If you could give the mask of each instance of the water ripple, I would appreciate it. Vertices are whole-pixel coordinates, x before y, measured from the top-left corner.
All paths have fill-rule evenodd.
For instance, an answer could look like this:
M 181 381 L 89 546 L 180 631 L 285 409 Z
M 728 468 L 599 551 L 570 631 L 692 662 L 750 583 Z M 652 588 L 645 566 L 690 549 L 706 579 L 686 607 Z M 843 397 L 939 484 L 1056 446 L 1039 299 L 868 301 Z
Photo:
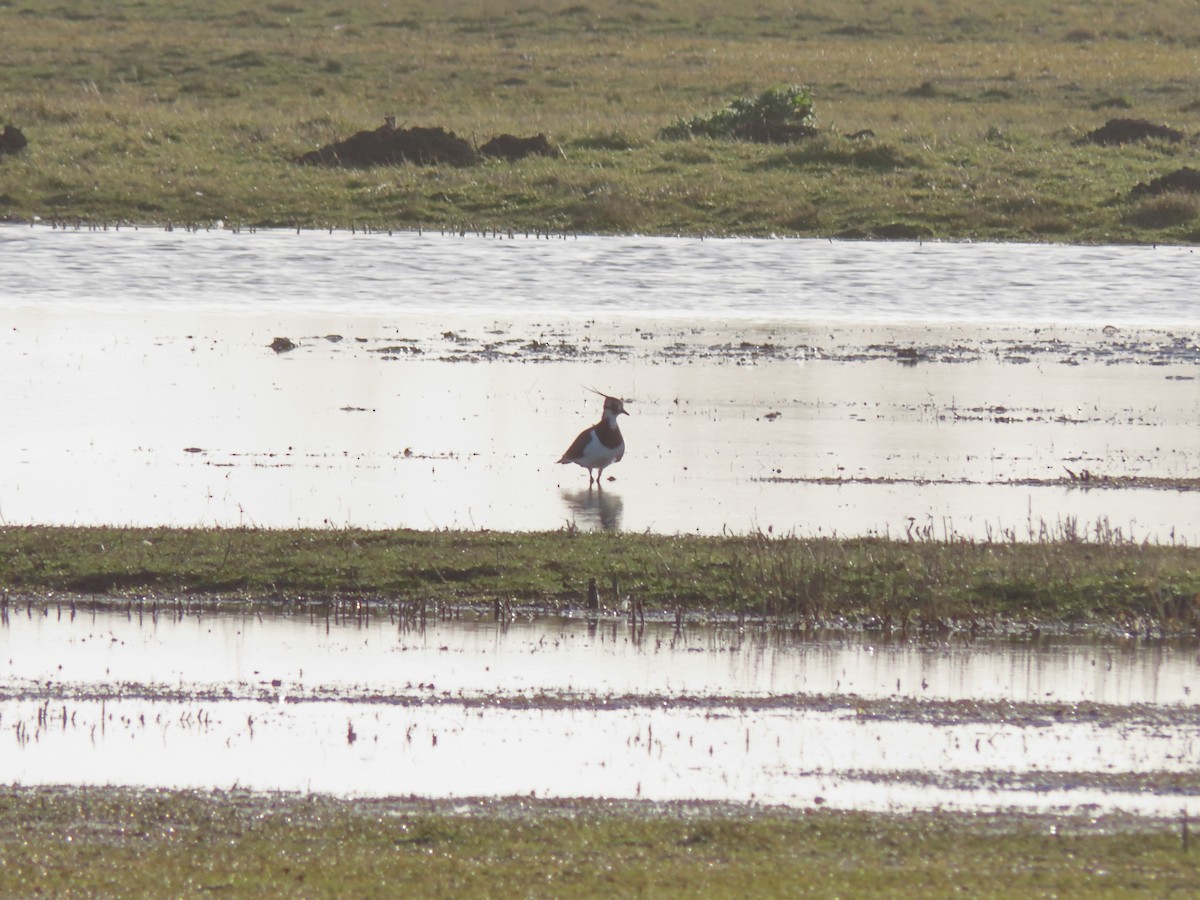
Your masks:
M 1200 280 L 1200 263 L 1191 248 L 740 239 L 714 240 L 635 237 L 582 237 L 560 240 L 466 237 L 411 233 L 379 234 L 139 230 L 71 231 L 0 225 L 0 277 L 7 305 L 60 305 L 134 312 L 147 309 L 266 311 L 281 305 L 292 311 L 377 315 L 426 313 L 608 315 L 831 322 L 938 322 L 1188 325 L 1200 322 L 1189 288 Z

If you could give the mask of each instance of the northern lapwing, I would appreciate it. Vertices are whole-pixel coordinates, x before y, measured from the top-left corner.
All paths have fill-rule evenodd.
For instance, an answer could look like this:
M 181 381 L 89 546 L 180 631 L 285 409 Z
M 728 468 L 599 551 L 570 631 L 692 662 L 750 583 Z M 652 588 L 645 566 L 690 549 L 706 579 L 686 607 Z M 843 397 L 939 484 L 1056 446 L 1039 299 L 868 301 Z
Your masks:
M 580 433 L 558 462 L 562 464 L 576 463 L 589 471 L 589 490 L 594 482 L 599 487 L 603 471 L 606 467 L 622 459 L 625 447 L 617 420 L 619 415 L 628 414 L 621 399 L 595 392 L 604 397 L 603 415 L 598 423 Z M 593 479 L 593 469 L 599 470 Z

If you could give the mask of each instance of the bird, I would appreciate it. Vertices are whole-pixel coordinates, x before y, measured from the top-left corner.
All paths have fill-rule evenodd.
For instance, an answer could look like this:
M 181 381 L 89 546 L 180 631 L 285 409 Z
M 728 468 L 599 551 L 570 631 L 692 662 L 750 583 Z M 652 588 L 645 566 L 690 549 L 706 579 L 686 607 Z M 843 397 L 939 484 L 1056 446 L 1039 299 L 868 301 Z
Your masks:
M 626 447 L 617 422 L 618 415 L 628 414 L 621 399 L 606 395 L 599 391 L 594 392 L 604 397 L 603 413 L 600 421 L 579 434 L 557 463 L 564 464 L 574 463 L 589 470 L 589 490 L 594 482 L 599 488 L 604 468 L 622 459 Z M 593 469 L 598 470 L 596 477 L 592 475 Z

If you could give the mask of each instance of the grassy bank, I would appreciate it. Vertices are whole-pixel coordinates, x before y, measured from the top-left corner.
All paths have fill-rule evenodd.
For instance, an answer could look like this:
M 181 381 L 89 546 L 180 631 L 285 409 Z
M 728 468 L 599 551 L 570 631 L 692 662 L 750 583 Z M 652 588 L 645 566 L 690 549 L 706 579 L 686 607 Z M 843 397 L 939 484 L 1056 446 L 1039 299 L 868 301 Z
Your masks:
M 956 892 L 978 897 L 1042 894 L 1095 897 L 1150 890 L 1158 896 L 1191 889 L 1199 876 L 1196 848 L 1185 848 L 1179 823 L 1127 830 L 1096 821 L 931 813 L 908 817 L 697 805 L 668 807 L 584 801 L 500 800 L 456 805 L 390 801 L 351 802 L 312 797 L 129 791 L 117 789 L 26 789 L 0 788 L 0 892 L 7 896 L 78 894 L 93 896 L 162 896 L 211 891 L 226 896 L 356 896 L 403 893 L 419 896 L 651 896 L 946 895 Z
M 1116 0 L 1053 7 L 1037 0 L 846 4 L 823 0 L 804 4 L 609 0 L 487 3 L 417 0 L 401 8 L 366 1 L 250 4 L 236 0 L 88 4 L 87 9 L 22 0 L 0 2 L 5 65 L 0 66 L 0 119 L 20 126 L 31 143 L 23 153 L 0 160 L 0 217 L 110 221 L 389 228 L 453 225 L 522 230 L 711 234 L 883 235 L 1069 241 L 1193 241 L 1200 237 L 1200 201 L 1189 195 L 1131 201 L 1130 188 L 1195 161 L 1194 144 L 1156 141 L 1116 147 L 1074 144 L 1113 117 L 1137 117 L 1192 132 L 1200 102 L 1195 83 L 1200 12 L 1187 0 L 1166 0 L 1146 9 Z M 441 125 L 479 143 L 498 133 L 547 133 L 565 156 L 463 168 L 410 166 L 358 171 L 302 168 L 292 162 L 299 154 L 382 123 L 386 114 L 402 125 Z M 791 147 L 661 139 L 662 128 L 779 83 L 813 87 L 820 135 Z
M 1069 623 L 1119 627 L 1138 633 L 1192 633 L 1200 622 L 1200 549 L 1131 543 L 1112 533 L 1060 530 L 1023 542 L 776 538 L 768 536 L 690 537 L 572 532 L 520 534 L 416 531 L 78 528 L 0 528 L 0 585 L 10 597 L 59 593 L 157 599 L 232 597 L 286 602 L 368 599 L 415 610 L 455 604 L 585 608 L 593 578 L 601 605 L 608 609 L 635 608 L 664 614 L 710 612 L 781 617 L 804 628 L 846 624 L 911 631 L 990 627 L 998 623 Z

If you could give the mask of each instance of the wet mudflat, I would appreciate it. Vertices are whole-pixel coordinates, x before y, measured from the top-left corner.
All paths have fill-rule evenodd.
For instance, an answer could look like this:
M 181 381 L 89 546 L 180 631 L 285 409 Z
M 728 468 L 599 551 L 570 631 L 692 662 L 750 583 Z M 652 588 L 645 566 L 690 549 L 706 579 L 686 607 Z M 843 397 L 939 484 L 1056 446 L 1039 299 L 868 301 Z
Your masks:
M 880 643 L 860 634 L 815 641 L 762 625 L 654 623 L 631 629 L 627 620 L 528 616 L 500 623 L 469 615 L 416 627 L 379 611 L 367 618 L 327 619 L 319 608 L 291 616 L 41 605 L 11 610 L 0 631 L 0 720 L 11 782 L 26 785 L 62 783 L 310 791 L 352 796 L 523 796 L 674 800 L 698 799 L 881 810 L 940 808 L 1122 811 L 1145 815 L 1173 815 L 1199 790 L 1200 718 L 1191 699 L 1198 671 L 1193 643 L 1075 637 Z

